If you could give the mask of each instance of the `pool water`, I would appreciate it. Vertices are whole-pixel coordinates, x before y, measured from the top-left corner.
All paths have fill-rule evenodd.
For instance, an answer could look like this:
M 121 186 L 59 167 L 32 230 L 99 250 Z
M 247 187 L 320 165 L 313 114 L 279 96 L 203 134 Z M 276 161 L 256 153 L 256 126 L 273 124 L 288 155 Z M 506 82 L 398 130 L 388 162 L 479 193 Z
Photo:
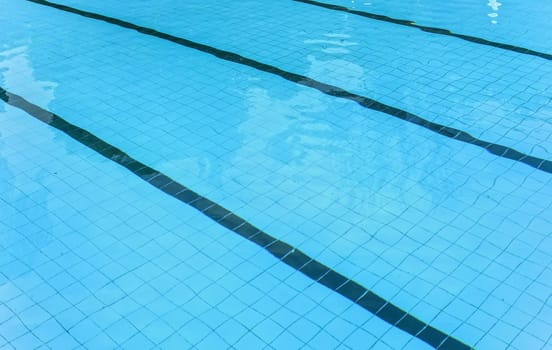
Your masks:
M 549 23 L 552 4 L 417 1 L 396 3 L 329 0 L 231 1 L 162 1 L 0 0 L 0 347 L 4 349 L 73 348 L 252 349 L 552 349 L 552 34 Z

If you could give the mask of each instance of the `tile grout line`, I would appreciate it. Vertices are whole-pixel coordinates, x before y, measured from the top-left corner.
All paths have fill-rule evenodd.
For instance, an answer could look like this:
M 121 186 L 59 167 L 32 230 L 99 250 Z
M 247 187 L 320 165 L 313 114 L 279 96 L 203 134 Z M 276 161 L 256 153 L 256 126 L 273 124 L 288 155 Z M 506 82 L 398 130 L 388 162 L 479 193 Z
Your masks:
M 246 66 L 254 69 L 275 75 L 294 83 L 315 89 L 327 95 L 352 101 L 365 108 L 377 111 L 421 127 L 445 137 L 479 147 L 496 156 L 525 164 L 542 171 L 552 174 L 552 161 L 525 154 L 510 147 L 480 139 L 462 130 L 436 123 L 417 115 L 383 103 L 373 99 L 347 91 L 339 87 L 324 83 L 299 74 L 286 71 L 277 67 L 242 56 L 238 54 L 193 41 L 115 18 L 62 5 L 43 0 L 26 0 L 34 3 L 107 23 L 135 31 L 215 56 L 220 59 Z
M 229 210 L 190 189 L 158 171 L 133 158 L 126 153 L 89 132 L 42 108 L 0 87 L 0 99 L 10 105 L 23 111 L 42 122 L 64 133 L 78 142 L 130 171 L 149 184 L 197 210 L 220 225 L 249 240 L 274 256 L 279 260 L 313 280 L 348 299 L 381 319 L 438 349 L 447 350 L 468 350 L 472 348 L 466 344 L 431 326 L 379 296 L 358 283 L 344 276 L 285 242 L 278 239 L 259 229 Z
M 349 13 L 363 17 L 399 25 L 415 28 L 429 33 L 448 36 L 458 38 L 470 42 L 482 45 L 498 48 L 505 50 L 527 55 L 530 55 L 548 60 L 552 60 L 552 54 L 545 53 L 521 47 L 509 44 L 497 42 L 469 35 L 455 33 L 447 29 L 426 26 L 414 23 L 415 21 L 399 19 L 364 11 L 356 10 L 343 6 L 320 2 L 312 0 L 293 0 L 293 1 L 341 12 Z

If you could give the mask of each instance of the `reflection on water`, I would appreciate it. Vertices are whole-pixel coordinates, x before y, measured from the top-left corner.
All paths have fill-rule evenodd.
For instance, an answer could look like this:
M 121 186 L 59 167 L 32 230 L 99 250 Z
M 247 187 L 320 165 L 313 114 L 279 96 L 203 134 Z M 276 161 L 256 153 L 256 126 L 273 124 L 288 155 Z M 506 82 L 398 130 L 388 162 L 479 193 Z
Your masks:
M 375 218 L 381 215 L 389 215 L 379 209 L 384 208 L 389 213 L 399 213 L 407 209 L 410 203 L 405 193 L 422 198 L 430 196 L 438 202 L 440 194 L 425 187 L 424 181 L 417 181 L 429 175 L 419 170 L 420 163 L 430 163 L 436 160 L 432 157 L 419 157 L 419 153 L 435 154 L 437 159 L 448 150 L 427 141 L 414 152 L 403 146 L 401 141 L 408 133 L 409 126 L 380 132 L 379 114 L 357 109 L 349 101 L 329 100 L 316 91 L 305 89 L 293 94 L 282 94 L 257 86 L 249 89 L 247 93 L 248 118 L 239 126 L 243 144 L 233 157 L 233 165 L 226 170 L 225 177 L 246 186 L 252 191 L 260 194 L 269 193 L 277 188 L 291 195 L 285 197 L 287 209 L 300 207 L 307 220 L 320 211 L 339 212 L 341 208 L 349 208 L 362 216 Z M 327 81 L 346 78 L 350 86 L 360 88 L 365 77 L 365 70 L 356 63 L 348 61 L 342 56 L 338 59 L 322 59 L 310 54 L 307 58 L 310 63 L 307 75 Z M 431 202 L 419 203 L 419 210 L 426 210 L 432 206 Z M 312 44 L 322 44 L 325 40 L 311 40 Z M 448 178 L 442 174 L 436 174 L 441 178 Z M 366 229 L 364 234 L 369 234 L 370 230 Z M 309 210 L 313 206 L 319 210 Z
M 503 4 L 501 3 L 496 0 L 489 0 L 487 5 L 490 7 L 491 7 L 494 12 L 489 13 L 488 16 L 492 18 L 491 23 L 493 24 L 497 24 L 498 11 L 500 6 Z
M 54 99 L 54 89 L 58 83 L 36 80 L 34 77 L 34 71 L 29 58 L 29 47 L 25 45 L 0 52 L 0 71 L 2 75 L 2 85 L 16 94 L 18 89 L 20 91 L 25 91 L 25 97 L 34 103 L 47 109 L 48 104 Z
M 32 147 L 33 142 L 28 140 L 27 135 L 32 134 L 32 130 L 28 130 L 30 118 L 24 122 L 17 120 L 16 116 L 24 113 L 2 104 L 0 108 L 0 177 L 5 185 L 0 187 L 0 198 L 7 203 L 16 203 L 16 205 L 2 205 L 2 217 L 5 222 L 7 229 L 0 232 L 0 246 L 4 248 L 9 247 L 12 253 L 32 251 L 31 246 L 42 247 L 48 243 L 52 227 L 51 214 L 48 209 L 50 195 L 44 185 L 48 180 L 49 174 L 34 163 L 35 155 L 27 153 L 39 150 Z M 21 94 L 34 103 L 46 107 L 54 98 L 54 89 L 58 84 L 51 82 L 35 80 L 32 64 L 29 55 L 29 46 L 25 45 L 0 51 L 0 85 L 10 91 Z M 41 145 L 54 141 L 54 132 L 45 131 L 40 138 Z M 34 257 L 28 256 L 27 264 L 32 264 Z M 16 208 L 25 210 L 23 213 L 16 212 Z M 44 139 L 44 135 L 50 135 Z

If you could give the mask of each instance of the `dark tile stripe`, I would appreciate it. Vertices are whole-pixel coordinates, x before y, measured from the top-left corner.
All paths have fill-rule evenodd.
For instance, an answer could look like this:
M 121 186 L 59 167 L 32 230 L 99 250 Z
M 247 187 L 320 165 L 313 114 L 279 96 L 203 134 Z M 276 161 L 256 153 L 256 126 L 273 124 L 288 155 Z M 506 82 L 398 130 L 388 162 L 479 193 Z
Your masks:
M 136 160 L 121 150 L 109 144 L 91 133 L 68 122 L 59 116 L 31 103 L 19 96 L 0 88 L 0 99 L 66 134 L 78 142 L 97 152 L 106 158 L 126 168 L 146 182 L 173 197 L 193 207 L 211 219 L 261 247 L 289 266 L 301 272 L 308 277 L 349 299 L 377 316 L 410 334 L 419 338 L 436 348 L 447 339 L 452 339 L 447 343 L 448 349 L 459 350 L 471 349 L 470 347 L 423 322 L 360 285 L 317 261 L 285 242 L 281 241 L 261 230 L 229 210 L 193 191 L 162 173 Z M 412 324 L 417 324 L 426 331 L 419 334 L 414 332 Z M 403 326 L 395 320 L 408 318 L 409 323 Z
M 47 6 L 93 19 L 102 21 L 162 39 L 206 53 L 210 54 L 224 60 L 236 63 L 279 76 L 289 81 L 315 89 L 325 94 L 353 101 L 366 108 L 381 112 L 424 128 L 446 137 L 480 147 L 494 155 L 523 163 L 542 171 L 552 173 L 552 161 L 528 155 L 506 146 L 485 141 L 477 138 L 464 131 L 432 122 L 416 115 L 363 96 L 352 93 L 338 87 L 320 82 L 299 74 L 288 72 L 276 67 L 226 51 L 209 46 L 131 23 L 122 20 L 53 3 L 43 0 L 26 0 L 28 1 Z
M 350 9 L 348 7 L 331 4 L 310 0 L 292 0 L 294 1 L 316 6 L 332 10 L 349 13 L 360 16 L 376 20 L 419 29 L 425 32 L 453 37 L 474 43 L 502 49 L 514 52 L 539 57 L 548 60 L 552 60 L 552 54 L 549 54 L 533 50 L 517 46 L 488 40 L 473 36 L 454 33 L 449 30 L 445 29 L 420 25 L 413 22 L 415 21 L 398 19 L 368 12 Z

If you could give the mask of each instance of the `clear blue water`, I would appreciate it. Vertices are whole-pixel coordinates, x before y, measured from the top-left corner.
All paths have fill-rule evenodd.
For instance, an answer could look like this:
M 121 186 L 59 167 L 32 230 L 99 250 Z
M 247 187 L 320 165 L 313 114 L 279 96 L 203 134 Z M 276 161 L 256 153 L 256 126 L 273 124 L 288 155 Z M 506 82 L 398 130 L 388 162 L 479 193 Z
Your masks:
M 477 349 L 552 349 L 552 181 L 551 174 L 353 103 L 248 67 L 114 25 L 25 1 L 0 0 L 0 86 L 84 129 L 233 212 L 447 334 Z M 278 260 L 270 253 L 153 187 L 120 166 L 19 109 L 0 100 L 0 348 L 118 348 L 432 349 L 428 344 L 385 321 Z M 167 1 L 58 1 L 72 7 L 113 17 L 232 52 L 357 93 L 535 157 L 552 160 L 552 61 L 293 1 L 193 2 Z M 332 1 L 327 2 L 549 53 L 552 43 L 549 21 L 552 5 L 422 1 L 405 3 Z

